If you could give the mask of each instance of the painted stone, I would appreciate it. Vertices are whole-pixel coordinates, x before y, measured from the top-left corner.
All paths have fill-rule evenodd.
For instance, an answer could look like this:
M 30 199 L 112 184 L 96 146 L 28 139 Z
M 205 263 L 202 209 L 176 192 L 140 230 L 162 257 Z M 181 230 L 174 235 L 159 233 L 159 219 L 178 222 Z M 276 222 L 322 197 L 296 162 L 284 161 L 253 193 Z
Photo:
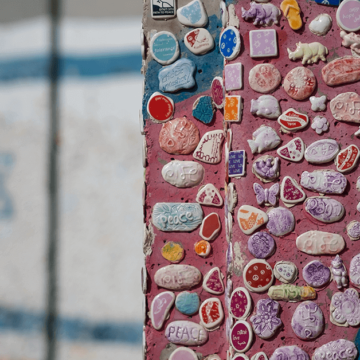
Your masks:
M 277 197 L 279 193 L 280 189 L 279 183 L 276 183 L 273 185 L 268 189 L 264 189 L 260 184 L 254 182 L 253 187 L 258 205 L 266 204 L 264 205 L 269 206 L 271 206 L 269 205 L 275 206 L 277 202 Z
M 270 210 L 267 215 L 268 215 L 269 220 L 266 226 L 270 233 L 276 236 L 283 236 L 293 231 L 295 224 L 295 220 L 294 216 L 291 211 L 285 208 L 281 207 L 277 207 Z
M 209 242 L 205 240 L 200 240 L 194 244 L 194 249 L 197 255 L 198 255 L 205 258 L 209 255 L 211 250 L 211 246 Z
M 341 219 L 344 214 L 345 210 L 343 205 L 338 201 L 334 199 L 327 197 L 319 197 L 315 196 L 309 198 L 305 200 L 304 204 L 304 208 L 306 212 L 312 216 L 312 218 L 325 223 L 332 223 L 337 221 Z
M 179 49 L 179 45 L 177 40 L 175 36 L 170 32 L 166 31 L 160 31 L 154 35 L 151 39 L 150 44 L 150 52 L 154 60 L 155 60 L 162 65 L 168 65 L 174 62 L 178 58 L 180 53 Z
M 172 352 L 169 357 L 169 360 L 197 360 L 198 358 L 195 352 L 192 350 L 188 348 L 184 347 L 178 347 L 180 348 L 176 348 L 175 351 Z
M 243 320 L 238 320 L 234 325 L 232 329 L 231 330 L 230 337 L 230 341 L 232 346 L 236 352 L 240 352 L 241 353 L 245 352 L 250 348 L 253 338 L 253 334 L 251 326 L 245 321 Z
M 243 7 L 241 8 L 242 14 L 242 18 L 246 21 L 250 20 L 254 18 L 253 25 L 270 26 L 274 24 L 278 24 L 281 13 L 279 9 L 275 5 L 271 4 L 263 4 L 255 2 L 250 2 L 250 9 L 246 11 Z M 250 39 L 251 37 L 251 31 L 250 33 Z
M 312 191 L 318 192 L 322 194 L 342 194 L 347 186 L 347 180 L 345 176 L 340 173 L 333 170 L 316 170 L 312 172 L 304 171 L 301 176 L 300 184 L 305 188 Z
M 278 302 L 271 299 L 260 299 L 257 303 L 256 310 L 256 314 L 250 318 L 252 325 L 254 331 L 256 335 L 263 339 L 268 339 L 272 337 L 276 333 L 278 329 L 282 324 L 282 322 L 278 315 L 280 309 L 280 305 Z
M 150 118 L 156 122 L 163 122 L 168 120 L 172 118 L 174 110 L 174 103 L 172 99 L 158 92 L 154 92 L 156 93 L 152 94 L 148 102 L 147 107 L 148 114 L 150 115 Z
M 242 88 L 243 84 L 243 67 L 241 63 L 236 63 L 234 64 L 229 64 L 225 65 L 225 87 L 227 91 L 234 90 L 239 90 Z
M 345 149 L 340 151 L 337 155 L 335 164 L 338 171 L 342 173 L 350 171 L 355 167 L 356 167 L 360 154 L 359 150 L 357 146 L 353 144 L 351 144 Z
M 154 300 L 152 302 L 151 307 L 150 314 L 152 325 L 156 330 L 160 330 L 169 314 L 170 310 L 174 303 L 175 299 L 175 293 L 168 291 L 159 294 L 155 296 Z
M 259 352 L 257 353 L 251 357 L 251 360 L 268 360 L 268 359 L 267 355 L 263 352 Z
M 307 126 L 309 122 L 309 120 L 308 116 L 299 112 L 292 108 L 290 108 L 280 115 L 278 119 L 278 122 L 283 130 L 293 132 L 295 132 Z
M 340 253 L 345 247 L 345 242 L 342 236 L 338 234 L 333 233 L 329 233 L 315 230 L 311 230 L 304 233 L 297 237 L 296 241 L 296 245 L 299 250 L 310 255 L 334 255 Z
M 213 118 L 214 110 L 214 109 L 212 100 L 210 96 L 200 96 L 194 103 L 192 113 L 193 117 L 202 122 L 206 124 L 212 123 L 211 122 Z
M 323 67 L 321 72 L 324 82 L 329 86 L 334 86 L 339 85 L 356 82 L 360 80 L 360 58 L 355 58 L 351 56 L 343 56 L 345 57 L 338 58 L 332 61 Z
M 214 164 L 218 164 L 221 160 L 221 146 L 224 139 L 224 132 L 221 130 L 214 130 L 208 132 L 204 134 L 194 152 L 193 155 L 194 158 L 201 161 L 205 163 Z
M 294 61 L 302 59 L 302 65 L 317 63 L 319 59 L 326 62 L 326 55 L 328 54 L 328 50 L 325 46 L 318 42 L 306 43 L 302 43 L 300 42 L 296 44 L 296 50 L 292 52 L 288 47 L 287 49 L 290 60 Z
M 152 216 L 152 222 L 156 228 L 162 231 L 191 231 L 197 228 L 201 223 L 203 219 L 203 213 L 200 205 L 196 203 L 156 203 L 153 209 Z
M 347 274 L 347 270 L 342 260 L 339 255 L 335 255 L 337 256 L 332 260 L 331 265 L 331 270 L 333 277 L 333 279 L 337 285 L 337 288 L 340 289 L 347 286 L 348 285 Z
M 312 357 L 312 360 L 334 359 L 345 360 L 355 360 L 358 355 L 358 351 L 354 343 L 351 341 L 343 339 L 339 339 L 325 344 L 320 347 L 316 349 Z
M 266 94 L 271 93 L 276 90 L 276 88 L 280 85 L 281 79 L 281 74 L 275 66 L 271 64 L 258 64 L 250 70 L 249 75 L 249 84 L 252 89 L 257 92 Z
M 232 360 L 249 360 L 249 358 L 246 354 L 242 354 L 236 353 L 235 354 L 231 359 Z
M 312 287 L 317 288 L 323 287 L 325 285 L 330 281 L 331 277 L 331 273 L 329 268 L 321 263 L 320 261 L 316 260 L 314 260 L 307 264 L 303 269 L 303 277 L 307 284 Z
M 342 41 L 342 46 L 346 47 L 351 49 L 352 56 L 355 57 L 359 57 L 360 55 L 360 35 L 353 32 L 347 33 L 347 32 L 343 30 L 340 32 L 340 36 L 343 40 Z
M 268 29 L 266 30 L 251 30 L 249 34 L 250 46 L 250 55 L 252 58 L 271 57 L 277 57 L 278 53 L 277 34 L 275 29 Z M 254 5 L 254 2 L 250 3 Z
M 197 163 L 193 161 L 186 161 L 172 160 L 163 167 L 161 172 L 164 180 L 170 184 L 177 187 L 182 188 L 194 187 L 200 184 L 203 180 L 205 171 L 202 165 Z
M 342 29 L 351 32 L 355 32 L 360 30 L 360 20 L 359 16 L 360 12 L 360 3 L 356 0 L 343 0 L 337 10 L 336 14 L 336 18 L 338 26 Z
M 256 99 L 257 100 L 253 99 L 251 101 L 251 107 L 250 112 L 254 115 L 261 117 L 264 117 L 270 119 L 274 119 L 280 116 L 281 112 L 280 111 L 280 106 L 278 101 L 274 96 L 270 95 L 263 95 Z
M 220 52 L 226 60 L 231 60 L 235 59 L 238 55 L 240 51 L 241 41 L 239 32 L 237 28 L 233 26 L 229 26 L 221 33 L 219 42 Z
M 324 132 L 326 132 L 329 128 L 329 124 L 328 120 L 324 117 L 320 116 L 316 116 L 313 120 L 311 127 L 312 129 L 316 131 L 316 133 L 320 135 Z
M 333 295 L 331 300 L 330 311 L 330 321 L 334 324 L 338 326 L 358 326 L 360 323 L 360 304 L 359 293 L 353 288 L 349 288 L 343 292 L 338 292 Z
M 274 149 L 282 142 L 280 138 L 274 129 L 268 126 L 262 125 L 253 133 L 253 140 L 247 140 L 251 150 L 253 154 Z
M 184 40 L 185 45 L 193 54 L 200 55 L 205 54 L 214 48 L 214 40 L 208 30 L 201 28 L 199 29 L 192 30 L 185 35 Z
M 324 139 L 316 141 L 306 148 L 305 153 L 305 159 L 310 163 L 319 164 L 326 163 L 334 159 L 338 153 L 340 149 L 338 144 L 335 140 L 331 139 Z
M 353 220 L 346 226 L 347 234 L 351 240 L 359 240 L 360 238 L 360 222 Z
M 228 194 L 226 204 L 228 212 L 233 213 L 238 200 L 237 193 L 234 183 L 230 183 L 224 188 L 228 190 Z
M 241 96 L 237 95 L 232 95 L 230 96 L 226 96 L 225 98 L 224 111 L 224 119 L 225 121 L 234 122 L 238 122 L 241 120 L 242 110 L 242 100 Z
M 154 278 L 155 283 L 159 286 L 171 290 L 184 290 L 189 289 L 195 286 L 200 283 L 202 277 L 200 271 L 196 267 L 188 265 L 169 265 L 164 267 L 163 267 L 156 271 Z
M 252 206 L 246 205 L 242 205 L 238 211 L 238 217 L 237 215 L 239 225 L 244 234 L 250 235 L 257 229 L 268 222 L 268 215 L 263 211 Z
M 349 274 L 351 283 L 358 288 L 360 288 L 360 254 L 356 254 L 352 259 L 350 263 Z
M 200 300 L 198 294 L 194 292 L 183 291 L 176 296 L 175 305 L 176 309 L 183 314 L 189 316 L 194 314 L 197 313 L 200 305 Z
M 166 337 L 171 343 L 176 344 L 190 346 L 198 346 L 204 344 L 208 339 L 208 334 L 203 326 L 193 322 L 189 321 L 173 321 L 166 327 L 165 334 Z
M 162 247 L 161 252 L 163 258 L 171 262 L 172 263 L 178 263 L 182 261 L 185 255 L 185 253 L 183 247 L 181 243 L 177 242 L 169 241 L 171 242 L 168 242 Z
M 229 177 L 235 177 L 244 176 L 245 174 L 246 157 L 246 153 L 245 150 L 238 150 L 234 151 L 230 151 L 229 156 L 229 162 L 228 173 Z
M 158 75 L 159 83 L 159 87 L 160 91 L 167 92 L 175 92 L 182 89 L 188 89 L 192 88 L 196 84 L 195 80 L 194 75 L 196 68 L 195 62 L 185 58 L 177 60 L 174 64 L 164 67 L 159 71 Z
M 253 259 L 246 265 L 243 271 L 243 279 L 245 286 L 248 290 L 253 292 L 260 293 L 266 291 L 272 284 L 274 276 L 273 275 L 273 271 L 271 267 L 265 260 L 261 259 Z
M 296 100 L 303 100 L 310 97 L 314 91 L 316 86 L 316 80 L 315 76 L 311 70 L 307 68 L 303 67 L 296 67 L 287 74 L 284 79 L 283 86 L 286 93 L 292 98 Z
M 222 24 L 222 27 L 225 28 L 227 24 L 228 20 L 228 14 L 226 4 L 224 0 L 221 0 L 220 3 L 220 12 Z
M 155 19 L 164 19 L 171 18 L 175 17 L 176 13 L 176 0 L 168 0 L 164 1 L 160 0 L 151 0 L 151 17 Z
M 220 77 L 215 77 L 212 82 L 211 87 L 211 95 L 214 103 L 216 107 L 220 109 L 223 108 L 225 100 L 225 89 L 223 83 L 223 79 Z
M 181 7 L 177 10 L 177 16 L 180 23 L 187 26 L 196 27 L 204 27 L 208 21 L 208 17 L 205 9 L 203 4 L 201 0 L 193 0 L 186 5 Z
M 197 194 L 196 199 L 197 202 L 203 205 L 221 207 L 223 204 L 223 200 L 219 191 L 213 184 L 207 184 L 204 186 L 200 187 L 200 188 Z
M 281 285 L 271 286 L 268 293 L 269 298 L 276 300 L 290 302 L 298 302 L 306 300 L 312 300 L 316 298 L 316 291 L 312 287 L 308 286 L 298 286 L 290 284 L 283 284 Z
M 279 158 L 274 158 L 273 156 L 269 155 L 264 155 L 258 158 L 253 162 L 252 171 L 255 176 L 263 182 L 265 183 L 273 181 L 278 178 L 280 174 L 279 169 Z
M 285 205 L 289 207 L 301 202 L 306 198 L 306 194 L 305 193 L 298 184 L 295 179 L 293 179 L 289 176 L 285 176 L 282 181 L 280 189 L 280 196 Z
M 274 267 L 274 276 L 280 281 L 286 284 L 292 283 L 297 279 L 298 273 L 298 269 L 295 264 L 289 261 L 285 261 L 283 260 L 276 263 Z
M 218 298 L 209 298 L 204 301 L 201 305 L 199 310 L 200 320 L 202 325 L 209 331 L 213 330 L 219 326 L 222 322 L 224 318 L 224 314 L 221 302 Z
M 360 97 L 357 93 L 353 92 L 345 92 L 347 93 L 342 93 L 338 95 L 333 99 L 331 100 L 330 105 L 330 109 L 333 116 L 336 120 L 349 122 L 360 123 L 360 112 L 356 105 L 360 103 Z
M 240 22 L 238 17 L 236 14 L 235 8 L 234 4 L 229 4 L 228 9 L 229 21 L 228 25 L 231 26 L 235 26 L 233 27 L 239 28 L 240 26 Z
M 278 347 L 274 352 L 270 358 L 270 360 L 284 359 L 285 360 L 310 360 L 309 356 L 305 351 L 294 345 L 290 345 L 292 346 L 288 346 Z
M 205 240 L 210 241 L 214 240 L 218 235 L 221 229 L 221 224 L 219 216 L 217 213 L 211 213 L 205 217 L 202 222 L 199 233 L 200 237 Z
M 260 259 L 264 259 L 271 256 L 274 253 L 275 249 L 275 242 L 273 238 L 268 233 L 264 232 L 258 232 L 254 234 L 248 239 L 248 247 L 249 251 L 255 258 Z
M 229 308 L 232 316 L 237 319 L 246 319 L 249 314 L 251 310 L 252 304 L 251 297 L 247 289 L 246 289 L 242 287 L 237 287 L 239 288 L 234 289 L 231 295 L 230 300 L 230 304 Z
M 313 19 L 309 25 L 309 30 L 314 34 L 320 36 L 322 36 L 326 35 L 331 28 L 332 26 L 332 19 L 330 15 L 323 13 L 324 14 L 320 14 L 314 19 Z
M 203 283 L 202 285 L 203 289 L 210 293 L 215 295 L 219 295 L 223 293 L 225 289 L 224 287 L 223 280 L 222 281 L 223 276 L 220 271 L 221 270 L 217 267 L 213 267 L 204 277 Z
M 324 111 L 326 110 L 326 106 L 327 96 L 325 95 L 323 95 L 319 97 L 313 96 L 310 97 L 311 106 L 311 110 L 316 112 L 320 111 Z
M 303 141 L 301 138 L 297 137 L 290 141 L 285 145 L 281 147 L 277 150 L 278 155 L 285 159 L 294 162 L 298 162 L 302 160 L 304 156 L 305 146 Z

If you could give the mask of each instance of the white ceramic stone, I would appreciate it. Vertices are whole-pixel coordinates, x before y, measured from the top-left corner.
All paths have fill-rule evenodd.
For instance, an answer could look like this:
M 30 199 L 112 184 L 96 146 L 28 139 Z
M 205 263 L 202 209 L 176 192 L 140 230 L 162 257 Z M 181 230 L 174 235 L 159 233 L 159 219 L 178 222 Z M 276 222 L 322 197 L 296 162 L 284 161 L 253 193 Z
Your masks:
M 243 68 L 242 64 L 237 62 L 237 63 L 225 65 L 225 87 L 227 91 L 234 90 L 238 90 L 242 88 L 243 86 Z
M 252 154 L 259 153 L 276 148 L 281 142 L 280 138 L 274 129 L 268 126 L 262 125 L 253 133 L 253 140 L 247 140 L 251 150 Z
M 327 170 L 324 169 L 320 170 L 316 170 L 312 172 L 304 171 L 301 176 L 300 184 L 305 188 L 312 191 L 318 192 L 321 194 L 341 194 L 344 192 L 347 185 L 347 180 L 345 176 L 340 173 L 333 170 Z
M 208 339 L 208 333 L 203 326 L 194 322 L 188 321 L 173 321 L 166 327 L 165 334 L 166 337 L 171 343 L 176 344 L 190 346 L 199 346 L 204 344 Z
M 198 360 L 198 358 L 195 352 L 192 350 L 188 348 L 184 347 L 180 347 L 176 349 L 176 350 L 172 352 L 169 358 L 169 360 Z
M 290 141 L 285 145 L 277 149 L 277 154 L 283 158 L 283 159 L 294 162 L 298 162 L 302 160 L 304 156 L 305 146 L 303 141 L 301 138 L 297 137 Z
M 353 92 L 345 92 L 338 95 L 330 101 L 330 109 L 333 116 L 336 120 L 356 123 L 360 123 L 360 113 L 358 110 L 358 105 L 360 101 L 360 94 Z M 345 69 L 338 70 L 338 73 L 345 73 Z M 359 59 L 356 60 L 360 61 Z
M 349 273 L 351 283 L 358 288 L 360 288 L 360 254 L 356 254 L 352 259 L 350 263 Z
M 274 267 L 274 275 L 277 279 L 283 283 L 287 284 L 292 283 L 297 279 L 298 273 L 298 269 L 294 263 L 289 261 L 282 260 L 278 262 L 277 261 Z
M 324 111 L 326 110 L 326 106 L 327 96 L 325 95 L 323 95 L 319 97 L 313 96 L 310 97 L 311 106 L 311 110 L 316 112 L 320 111 Z
M 335 255 L 337 256 L 331 262 L 331 272 L 333 276 L 333 280 L 336 284 L 338 289 L 341 289 L 348 286 L 348 277 L 347 270 L 342 260 L 339 255 Z M 352 264 L 353 263 L 350 263 L 350 268 Z
M 264 117 L 270 119 L 275 119 L 279 117 L 281 113 L 280 106 L 278 101 L 274 96 L 270 95 L 263 95 L 256 99 L 252 99 L 251 102 L 251 107 L 250 112 L 254 115 L 261 117 Z
M 192 161 L 185 161 L 173 160 L 164 166 L 161 172 L 164 180 L 172 185 L 177 187 L 182 188 L 194 187 L 200 184 L 203 180 L 205 171 L 202 165 L 196 162 Z
M 159 286 L 171 290 L 184 290 L 189 289 L 195 286 L 200 282 L 202 277 L 200 271 L 196 267 L 188 265 L 169 265 L 164 267 L 163 267 L 156 271 L 154 278 L 155 283 Z
M 212 184 L 207 184 L 201 187 L 200 187 L 196 197 L 196 201 L 201 204 L 203 205 L 221 207 L 223 204 L 223 200 L 221 195 L 218 189 Z
M 345 242 L 342 236 L 338 234 L 312 230 L 304 233 L 297 237 L 296 241 L 296 245 L 299 250 L 310 255 L 334 255 L 339 253 L 343 250 L 345 246 Z
M 222 24 L 222 27 L 225 28 L 227 24 L 228 20 L 228 13 L 225 1 L 223 0 L 221 0 L 220 3 L 220 12 Z
M 243 320 L 238 320 L 234 325 L 231 330 L 230 335 L 230 341 L 233 348 L 236 352 L 243 353 L 247 351 L 250 347 L 252 343 L 253 339 L 253 332 L 251 327 L 250 324 Z
M 324 117 L 321 116 L 317 116 L 313 119 L 311 127 L 316 133 L 320 135 L 324 132 L 326 132 L 329 128 L 329 124 L 328 120 Z
M 358 326 L 360 323 L 360 304 L 359 293 L 354 288 L 350 288 L 342 292 L 338 292 L 333 295 L 331 300 L 330 309 L 330 321 L 334 324 L 338 326 L 346 326 L 344 327 L 353 326 Z
M 200 55 L 205 54 L 214 48 L 214 40 L 208 30 L 201 28 L 192 30 L 185 35 L 184 40 L 185 45 L 193 54 Z
M 208 17 L 204 6 L 201 0 L 192 0 L 186 6 L 180 7 L 177 11 L 177 16 L 180 23 L 187 26 L 194 27 L 204 27 L 208 21 Z
M 257 229 L 268 222 L 268 217 L 266 213 L 261 210 L 249 205 L 242 205 L 238 211 L 238 221 L 240 228 L 243 232 L 243 233 L 247 235 L 251 235 Z
M 332 223 L 340 220 L 343 216 L 345 212 L 345 209 L 342 203 L 332 198 L 324 196 L 314 196 L 306 199 L 304 203 L 304 209 L 306 213 L 310 215 L 309 219 L 317 223 L 319 221 L 325 223 Z
M 208 132 L 204 134 L 194 152 L 193 155 L 194 158 L 203 162 L 211 164 L 218 164 L 221 160 L 221 149 L 222 143 L 224 139 L 224 132 L 221 130 L 214 130 Z
M 168 291 L 156 295 L 152 302 L 151 306 L 150 315 L 152 325 L 156 330 L 160 330 L 163 324 L 168 317 L 170 310 L 174 303 L 175 299 L 175 293 Z
M 356 0 L 344 0 L 339 6 L 336 13 L 336 18 L 338 26 L 342 29 L 351 32 L 355 32 L 360 30 L 360 17 L 359 19 L 360 11 L 360 3 Z
M 234 289 L 230 297 L 229 311 L 230 311 L 232 316 L 237 319 L 246 319 L 250 313 L 251 312 L 252 304 L 252 300 L 250 295 L 247 289 L 242 287 L 237 287 L 239 288 Z
M 208 356 L 203 360 L 222 360 L 219 355 L 215 354 L 212 354 Z
M 176 0 L 152 0 L 150 1 L 151 13 L 151 17 L 155 19 L 165 19 L 172 18 L 176 16 Z
M 339 145 L 335 140 L 331 139 L 322 139 L 317 141 L 316 141 L 308 146 L 305 151 L 305 159 L 310 163 L 319 164 L 326 163 L 334 159 L 338 153 L 340 149 L 339 150 Z
M 274 276 L 273 271 L 271 267 L 265 260 L 261 259 L 253 259 L 246 265 L 243 271 L 243 279 L 245 286 L 248 290 L 252 292 L 259 293 L 266 291 L 272 285 Z
M 355 168 L 357 165 L 360 154 L 359 148 L 356 145 L 352 144 L 346 148 L 340 151 L 337 155 L 335 163 L 336 165 L 337 170 L 342 173 L 348 172 Z
M 292 206 L 303 201 L 306 197 L 306 195 L 297 182 L 297 181 L 289 176 L 285 176 L 282 181 L 280 189 L 280 196 L 285 205 L 289 207 L 289 203 Z
M 220 52 L 227 60 L 232 60 L 236 58 L 240 52 L 241 40 L 239 32 L 237 28 L 233 26 L 229 26 L 221 33 L 219 42 Z
M 228 17 L 229 15 L 228 24 L 229 26 L 233 26 L 237 28 L 239 28 L 240 23 L 239 20 L 238 16 L 236 14 L 235 8 L 234 4 L 229 4 L 228 9 Z
M 259 352 L 257 353 L 251 357 L 251 360 L 268 360 L 268 359 L 267 355 L 263 352 Z M 259 0 L 258 1 L 259 3 Z
M 347 340 L 343 339 L 339 339 L 334 341 L 329 342 L 316 349 L 312 356 L 312 360 L 322 360 L 326 358 L 329 358 L 343 360 L 356 360 L 358 353 L 358 351 L 354 342 Z
M 301 59 L 303 65 L 317 63 L 319 59 L 326 62 L 326 55 L 328 54 L 328 50 L 325 46 L 318 42 L 309 43 L 304 43 L 298 42 L 296 49 L 292 52 L 289 48 L 287 49 L 289 56 L 289 60 L 295 61 Z
M 209 331 L 216 329 L 222 322 L 224 318 L 224 314 L 222 306 L 220 299 L 216 298 L 209 298 L 204 301 L 201 305 L 199 310 L 200 322 L 205 328 Z
M 347 224 L 346 228 L 347 232 L 347 234 L 352 241 L 355 241 L 360 239 L 360 222 L 356 221 L 357 220 L 352 220 L 351 222 Z
M 168 65 L 174 62 L 178 58 L 180 53 L 179 49 L 179 45 L 177 40 L 175 36 L 170 32 L 166 31 L 161 31 L 153 35 L 151 39 L 149 49 L 150 47 L 150 52 L 154 60 L 158 61 L 162 65 Z
M 234 210 L 238 200 L 236 188 L 234 183 L 230 183 L 227 187 L 228 188 L 228 192 L 227 201 L 228 202 L 227 206 L 228 212 L 233 213 Z
M 354 134 L 355 136 L 360 137 L 360 128 L 359 126 L 359 130 L 357 130 Z
M 313 19 L 309 25 L 309 28 L 312 33 L 319 36 L 323 36 L 326 35 L 331 28 L 332 24 L 332 19 L 330 15 L 323 13 L 325 14 L 320 14 L 314 19 Z

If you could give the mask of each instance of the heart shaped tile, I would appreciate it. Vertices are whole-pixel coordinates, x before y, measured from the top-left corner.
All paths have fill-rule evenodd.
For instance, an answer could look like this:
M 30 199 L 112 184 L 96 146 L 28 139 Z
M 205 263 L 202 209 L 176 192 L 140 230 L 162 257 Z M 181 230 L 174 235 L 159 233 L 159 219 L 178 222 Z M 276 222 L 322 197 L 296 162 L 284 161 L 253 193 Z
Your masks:
M 338 171 L 343 173 L 344 172 L 351 171 L 357 164 L 358 159 L 360 155 L 359 148 L 355 145 L 352 144 L 345 149 L 339 152 L 336 159 L 336 166 Z
M 213 184 L 205 184 L 207 185 L 201 187 L 198 192 L 196 197 L 196 201 L 201 204 L 204 205 L 220 207 L 223 205 L 223 200 L 219 191 Z
M 249 205 L 242 205 L 238 211 L 238 221 L 240 228 L 243 232 L 243 233 L 247 235 L 251 235 L 255 230 L 264 224 L 268 222 L 268 217 L 266 213 L 261 210 Z
M 285 176 L 281 184 L 280 195 L 281 199 L 287 207 L 292 206 L 296 204 L 297 203 L 301 202 L 306 198 L 306 194 L 305 193 L 300 187 L 296 181 L 289 176 Z
M 305 147 L 304 143 L 300 137 L 297 137 L 289 142 L 285 145 L 281 147 L 277 150 L 278 155 L 287 160 L 295 162 L 298 162 L 302 160 L 304 156 Z
M 212 269 L 204 276 L 204 279 L 202 287 L 208 292 L 212 294 L 218 295 L 223 293 L 224 291 L 224 286 L 222 278 L 222 275 L 219 268 L 217 267 L 216 267 Z
M 309 119 L 307 115 L 297 112 L 295 109 L 291 108 L 287 110 L 278 118 L 278 122 L 285 131 L 288 131 L 295 132 L 305 127 L 309 123 Z
M 167 317 L 172 306 L 175 300 L 175 294 L 170 291 L 166 291 L 157 295 L 152 302 L 151 307 L 150 315 L 153 327 L 157 330 L 161 329 L 162 326 Z

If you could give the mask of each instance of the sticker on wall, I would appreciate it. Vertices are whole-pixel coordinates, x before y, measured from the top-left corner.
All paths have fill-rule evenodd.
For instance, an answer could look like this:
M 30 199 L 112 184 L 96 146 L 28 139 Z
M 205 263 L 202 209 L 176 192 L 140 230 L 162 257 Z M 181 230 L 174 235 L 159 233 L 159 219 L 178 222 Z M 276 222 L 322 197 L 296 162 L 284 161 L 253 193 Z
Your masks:
M 151 14 L 152 18 L 157 19 L 162 19 L 171 18 L 175 17 L 176 13 L 176 0 L 151 0 Z

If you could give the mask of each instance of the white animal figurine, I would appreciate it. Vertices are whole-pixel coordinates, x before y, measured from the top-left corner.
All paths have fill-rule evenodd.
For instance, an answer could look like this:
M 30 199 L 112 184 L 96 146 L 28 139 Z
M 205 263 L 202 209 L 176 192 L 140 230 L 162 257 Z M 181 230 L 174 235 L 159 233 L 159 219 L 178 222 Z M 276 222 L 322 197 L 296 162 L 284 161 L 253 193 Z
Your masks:
M 293 52 L 288 48 L 287 50 L 289 54 L 289 59 L 294 61 L 302 58 L 302 64 L 311 64 L 315 63 L 320 59 L 325 62 L 326 60 L 325 56 L 328 54 L 328 49 L 323 45 L 318 42 L 308 43 L 310 44 L 299 42 L 295 51 Z
M 340 31 L 340 36 L 343 40 L 342 39 L 342 44 L 343 46 L 351 49 L 352 51 L 352 55 L 358 57 L 360 57 L 360 35 L 352 32 L 348 34 L 344 31 Z
M 332 260 L 331 265 L 331 270 L 333 277 L 333 278 L 337 285 L 337 288 L 340 289 L 347 286 L 348 284 L 347 276 L 348 276 L 346 268 L 342 260 L 339 255 L 335 255 L 337 256 Z

